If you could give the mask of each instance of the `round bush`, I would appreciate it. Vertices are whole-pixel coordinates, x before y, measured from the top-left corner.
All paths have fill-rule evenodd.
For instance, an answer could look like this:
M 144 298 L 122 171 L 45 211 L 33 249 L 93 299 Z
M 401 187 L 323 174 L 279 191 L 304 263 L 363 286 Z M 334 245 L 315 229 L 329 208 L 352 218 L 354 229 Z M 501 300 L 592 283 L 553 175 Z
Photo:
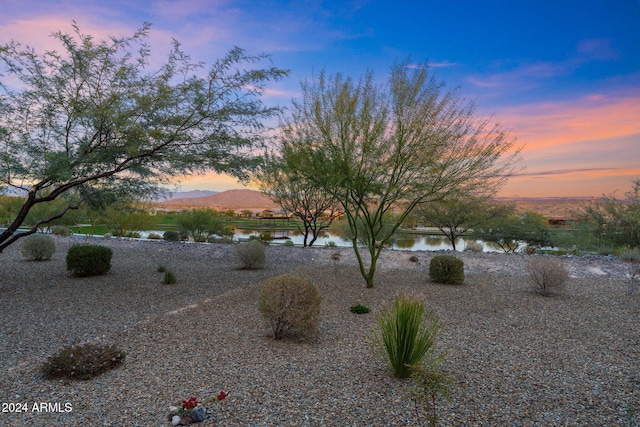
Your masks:
M 431 260 L 429 268 L 429 278 L 434 282 L 448 284 L 464 284 L 464 264 L 462 260 L 450 255 L 442 255 L 440 256 L 436 256 Z
M 241 268 L 246 269 L 258 269 L 263 267 L 266 259 L 265 249 L 263 244 L 256 240 L 251 240 L 251 241 L 237 245 L 236 250 L 237 257 L 241 264 Z
M 280 276 L 274 277 L 266 281 L 262 287 L 259 302 L 259 310 L 263 318 L 273 331 L 274 339 L 280 339 L 284 337 L 307 337 L 316 335 L 321 301 L 319 292 L 314 284 L 302 277 L 288 274 Z
M 38 261 L 47 260 L 51 258 L 55 251 L 55 243 L 53 237 L 42 235 L 33 235 L 25 238 L 22 248 L 22 255 L 29 260 Z
M 72 272 L 73 276 L 84 276 L 99 275 L 107 273 L 111 267 L 112 250 L 107 247 L 96 245 L 74 245 L 69 250 L 66 257 L 67 270 Z
M 163 239 L 166 241 L 180 241 L 181 239 L 180 233 L 178 231 L 170 230 L 169 231 L 165 231 L 163 234 Z

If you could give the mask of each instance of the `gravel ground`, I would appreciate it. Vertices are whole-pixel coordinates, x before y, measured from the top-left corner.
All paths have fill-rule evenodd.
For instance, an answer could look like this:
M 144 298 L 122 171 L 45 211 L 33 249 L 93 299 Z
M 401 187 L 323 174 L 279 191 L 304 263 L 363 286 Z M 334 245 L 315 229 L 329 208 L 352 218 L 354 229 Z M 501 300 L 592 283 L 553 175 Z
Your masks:
M 114 248 L 111 273 L 100 277 L 70 278 L 65 271 L 65 252 L 78 238 L 58 238 L 55 258 L 45 262 L 22 261 L 19 241 L 0 254 L 0 310 L 2 314 L 0 358 L 0 426 L 168 426 L 168 406 L 193 396 L 206 400 L 224 388 L 230 397 L 216 405 L 201 426 L 420 426 L 414 405 L 408 397 L 411 380 L 397 380 L 369 347 L 367 338 L 375 323 L 375 313 L 401 290 L 422 295 L 442 320 L 437 349 L 447 353 L 444 368 L 455 376 L 451 400 L 438 403 L 442 426 L 632 426 L 640 423 L 640 345 L 639 332 L 640 292 L 630 293 L 627 274 L 631 266 L 611 257 L 562 257 L 573 276 L 562 294 L 545 298 L 531 292 L 524 269 L 528 257 L 522 255 L 457 253 L 465 261 L 466 284 L 458 287 L 433 284 L 426 279 L 429 261 L 436 253 L 389 251 L 383 253 L 374 289 L 365 289 L 351 249 L 268 247 L 266 269 L 251 271 L 237 270 L 234 245 L 211 245 L 95 239 L 90 241 Z M 294 271 L 314 280 L 323 297 L 319 337 L 311 342 L 273 341 L 256 311 L 259 287 L 267 277 Z M 115 343 L 126 352 L 125 365 L 89 381 L 45 380 L 38 371 L 45 356 L 74 341 L 99 341 Z M 176 272 L 178 284 L 162 285 L 162 274 L 156 271 L 159 263 Z M 374 310 L 366 315 L 351 314 L 348 307 L 361 302 Z M 33 404 L 48 403 L 52 412 L 34 412 Z M 27 405 L 27 412 L 10 412 L 16 403 Z M 335 251 L 342 255 L 337 263 L 330 258 Z M 416 254 L 418 262 L 408 260 Z

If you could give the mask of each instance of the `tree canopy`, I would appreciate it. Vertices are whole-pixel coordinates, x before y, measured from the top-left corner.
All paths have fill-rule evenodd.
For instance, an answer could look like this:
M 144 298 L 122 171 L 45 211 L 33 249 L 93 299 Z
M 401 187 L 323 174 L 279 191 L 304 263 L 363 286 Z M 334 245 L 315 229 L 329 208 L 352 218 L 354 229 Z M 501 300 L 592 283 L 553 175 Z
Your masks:
M 26 198 L 16 217 L 0 236 L 0 251 L 21 237 L 35 232 L 40 223 L 25 231 L 17 231 L 31 209 L 38 204 L 64 198 L 67 202 L 63 208 L 45 222 L 58 218 L 96 193 L 105 193 L 148 195 L 180 176 L 211 170 L 230 174 L 242 179 L 257 162 L 253 149 L 262 142 L 264 120 L 277 114 L 280 108 L 265 106 L 259 98 L 268 83 L 287 76 L 287 71 L 270 65 L 260 68 L 259 64 L 270 59 L 265 55 L 250 55 L 240 48 L 233 48 L 211 65 L 193 61 L 175 40 L 165 63 L 157 70 L 148 70 L 151 51 L 146 42 L 150 28 L 149 23 L 130 36 L 99 41 L 81 32 L 74 22 L 73 34 L 57 32 L 52 35 L 60 44 L 62 50 L 39 53 L 14 41 L 0 47 L 0 187 L 24 191 Z
M 311 81 L 302 82 L 302 99 L 294 101 L 291 114 L 285 119 L 281 150 L 296 153 L 288 157 L 295 159 L 296 172 L 339 200 L 351 228 L 353 247 L 368 288 L 373 286 L 377 260 L 385 244 L 408 215 L 417 205 L 441 199 L 453 190 L 470 194 L 493 192 L 504 182 L 512 171 L 518 150 L 514 146 L 515 141 L 496 123 L 474 117 L 474 105 L 460 98 L 457 91 L 448 91 L 430 74 L 427 63 L 416 65 L 407 60 L 393 65 L 386 84 L 377 84 L 371 71 L 357 80 L 338 74 L 329 77 L 323 72 Z M 363 227 L 369 259 L 365 262 L 358 247 Z M 390 224 L 384 220 L 392 214 L 394 221 Z

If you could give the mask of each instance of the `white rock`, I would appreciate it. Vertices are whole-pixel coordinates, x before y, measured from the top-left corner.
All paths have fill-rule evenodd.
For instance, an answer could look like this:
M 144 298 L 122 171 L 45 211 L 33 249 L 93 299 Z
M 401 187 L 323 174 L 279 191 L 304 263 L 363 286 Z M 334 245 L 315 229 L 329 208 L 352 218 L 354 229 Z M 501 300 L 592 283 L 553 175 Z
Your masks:
M 178 408 L 175 406 L 169 406 L 169 412 L 173 414 L 174 414 L 178 412 Z
M 178 425 L 180 423 L 181 417 L 178 415 L 174 415 L 172 418 L 172 422 L 171 420 L 172 425 Z

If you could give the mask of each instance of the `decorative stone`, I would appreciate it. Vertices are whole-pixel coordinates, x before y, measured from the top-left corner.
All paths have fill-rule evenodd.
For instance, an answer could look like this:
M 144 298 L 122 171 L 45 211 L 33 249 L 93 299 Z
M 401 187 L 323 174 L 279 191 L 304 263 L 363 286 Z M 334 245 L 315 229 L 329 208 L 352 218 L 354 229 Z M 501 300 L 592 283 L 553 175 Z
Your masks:
M 178 415 L 174 415 L 171 420 L 172 425 L 178 425 L 180 423 L 181 419 L 182 418 Z
M 169 409 L 169 413 L 172 415 L 177 415 L 178 413 L 178 408 L 175 406 L 170 406 Z
M 204 420 L 206 415 L 206 411 L 204 407 L 197 407 L 189 414 L 194 422 L 199 422 Z

